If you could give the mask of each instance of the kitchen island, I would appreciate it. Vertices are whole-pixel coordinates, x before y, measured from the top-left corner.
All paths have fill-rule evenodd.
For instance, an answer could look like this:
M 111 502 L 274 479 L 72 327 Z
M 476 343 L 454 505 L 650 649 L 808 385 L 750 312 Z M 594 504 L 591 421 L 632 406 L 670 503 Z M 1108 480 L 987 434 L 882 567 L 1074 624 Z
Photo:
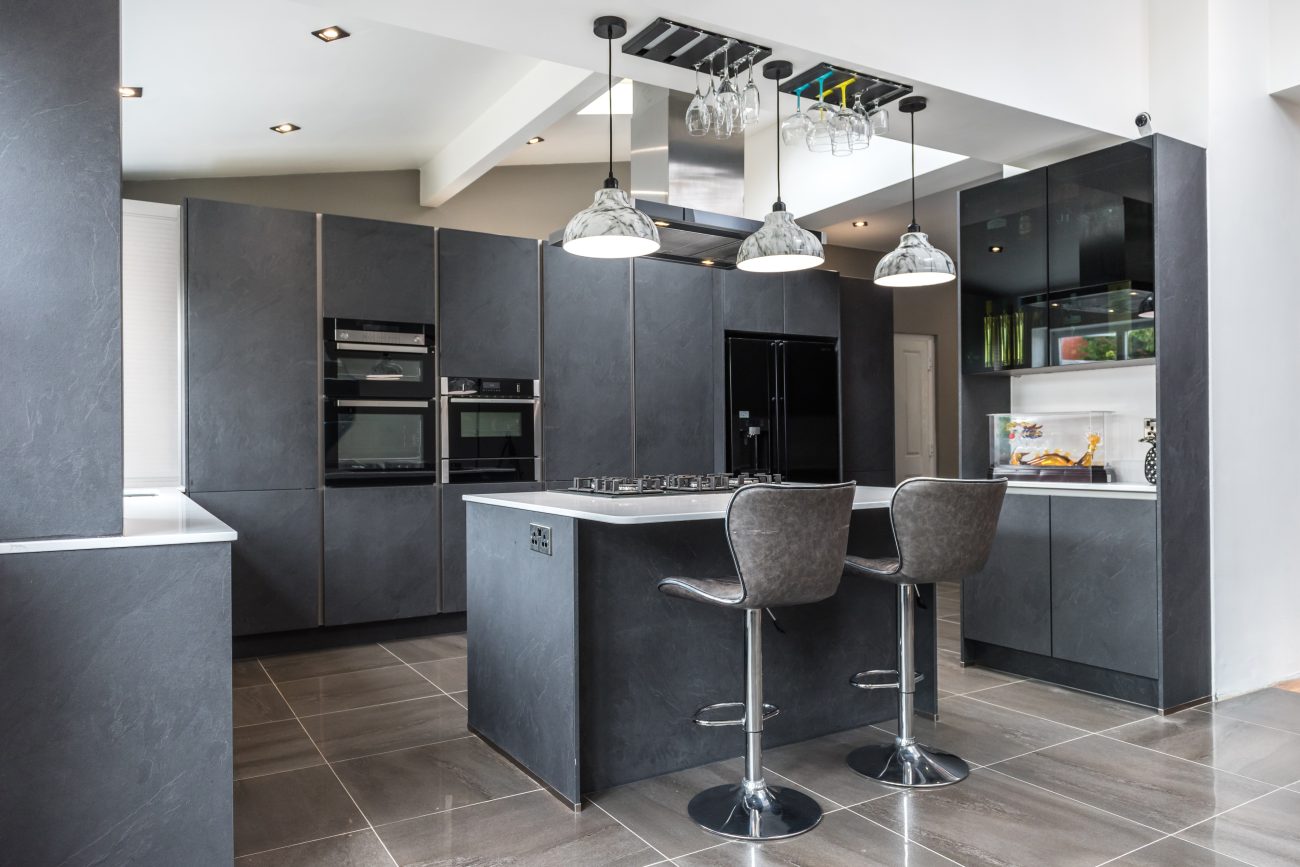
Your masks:
M 729 494 L 678 494 L 617 498 L 550 491 L 495 495 L 467 495 L 469 727 L 575 807 L 585 793 L 738 755 L 743 748 L 739 729 L 698 727 L 691 720 L 698 707 L 743 698 L 743 613 L 666 597 L 655 588 L 660 578 L 735 575 L 723 527 Z M 892 690 L 860 691 L 848 686 L 854 672 L 896 665 L 895 590 L 882 582 L 847 577 L 834 597 L 817 604 L 775 610 L 764 638 L 765 698 L 782 710 L 766 724 L 765 743 L 774 747 L 895 717 L 896 695 Z M 864 556 L 891 556 L 894 550 L 887 511 L 893 488 L 858 487 L 848 551 Z M 918 670 L 926 676 L 917 686 L 916 707 L 923 715 L 937 713 L 933 586 L 924 588 L 917 621 Z M 546 538 L 538 552 L 530 543 L 538 534 Z

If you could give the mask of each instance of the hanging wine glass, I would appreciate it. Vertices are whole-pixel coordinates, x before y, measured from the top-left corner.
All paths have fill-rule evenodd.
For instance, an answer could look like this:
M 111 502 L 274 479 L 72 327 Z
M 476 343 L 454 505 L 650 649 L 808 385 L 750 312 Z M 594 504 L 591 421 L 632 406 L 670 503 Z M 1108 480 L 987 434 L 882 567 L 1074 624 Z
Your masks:
M 853 130 L 856 117 L 847 104 L 846 87 L 856 79 L 850 78 L 835 87 L 841 91 L 839 107 L 835 110 L 830 120 L 831 155 L 844 157 L 852 154 Z
M 716 128 L 718 119 L 717 104 L 717 94 L 714 85 L 714 80 L 715 68 L 714 59 L 711 55 L 708 59 L 710 65 L 709 80 L 709 87 L 704 97 L 704 110 L 708 120 L 708 128 Z
M 852 145 L 855 150 L 865 149 L 870 146 L 872 135 L 872 126 L 866 108 L 862 102 L 862 91 L 859 90 L 855 95 L 855 100 L 852 109 L 854 116 Z
M 887 133 L 889 128 L 889 113 L 887 109 L 878 107 L 871 111 L 869 115 L 873 135 L 883 135 Z
M 695 63 L 696 80 L 695 93 L 688 107 L 685 119 L 688 133 L 693 136 L 702 136 L 708 133 L 711 120 L 709 113 L 706 108 L 705 101 L 700 89 L 699 74 L 700 63 Z
M 781 140 L 787 146 L 793 145 L 799 142 L 806 142 L 809 126 L 809 122 L 802 109 L 801 100 L 803 92 L 808 85 L 807 84 L 795 89 L 796 103 L 796 111 L 782 122 L 780 129 Z
M 830 120 L 834 113 L 834 108 L 826 103 L 824 99 L 826 92 L 824 88 L 825 80 L 833 73 L 828 73 L 817 80 L 819 91 L 819 99 L 804 113 L 809 121 L 809 125 L 806 138 L 807 147 L 814 153 L 826 153 L 832 151 Z
M 754 50 L 749 54 L 748 75 L 748 81 L 743 91 L 741 118 L 743 126 L 747 127 L 755 124 L 759 121 L 760 113 L 760 92 L 753 79 L 753 63 L 758 50 Z
M 719 119 L 726 118 L 728 122 L 726 126 L 726 136 L 730 135 L 736 119 L 740 113 L 740 98 L 730 77 L 729 49 L 730 41 L 724 47 L 724 68 L 717 94 L 717 110 L 719 114 Z M 721 130 L 723 126 L 719 125 L 716 129 Z

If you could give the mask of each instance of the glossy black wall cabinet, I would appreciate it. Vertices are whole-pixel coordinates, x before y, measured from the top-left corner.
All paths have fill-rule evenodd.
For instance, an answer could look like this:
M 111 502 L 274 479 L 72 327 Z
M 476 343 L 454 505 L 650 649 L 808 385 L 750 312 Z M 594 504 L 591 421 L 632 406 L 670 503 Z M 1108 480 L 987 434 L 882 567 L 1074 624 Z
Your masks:
M 440 596 L 439 609 L 441 613 L 465 612 L 467 591 L 466 582 L 467 567 L 466 554 L 466 504 L 461 497 L 467 494 L 500 494 L 543 490 L 542 483 L 517 483 L 446 485 L 441 488 L 441 520 L 442 532 Z
M 188 490 L 196 492 L 315 488 L 318 476 L 317 402 L 319 391 L 316 297 L 316 218 L 308 213 L 192 199 L 186 202 L 188 297 Z
M 535 240 L 445 229 L 438 232 L 439 347 L 442 376 L 459 376 L 534 379 L 539 378 L 539 249 Z
M 703 267 L 655 260 L 634 260 L 635 365 L 635 470 L 638 474 L 701 473 L 712 472 L 714 442 L 712 348 L 712 272 Z
M 553 245 L 543 247 L 544 360 L 543 365 L 544 476 L 546 480 L 569 481 L 580 475 L 629 475 L 633 472 L 632 419 L 631 264 L 626 260 L 604 260 L 574 256 Z
M 239 636 L 317 627 L 318 623 L 321 537 L 321 507 L 319 491 L 303 490 L 190 493 L 193 500 L 236 531 L 239 537 L 232 545 L 231 580 L 232 627 L 234 635 Z
M 356 218 L 325 215 L 321 218 L 322 307 L 325 316 L 416 323 L 433 323 L 435 319 L 434 262 L 434 229 L 430 227 Z
M 0 393 L 0 453 L 5 457 L 4 481 L 0 486 L 0 539 L 116 535 L 122 530 L 120 191 L 119 11 L 116 1 L 87 4 L 70 0 L 6 4 L 0 14 L 0 64 L 3 167 L 0 172 L 0 366 L 4 383 Z M 15 843 L 9 850 L 41 860 Z
M 432 615 L 438 611 L 438 487 L 431 485 L 371 487 L 328 487 L 324 492 L 323 624 L 334 625 Z

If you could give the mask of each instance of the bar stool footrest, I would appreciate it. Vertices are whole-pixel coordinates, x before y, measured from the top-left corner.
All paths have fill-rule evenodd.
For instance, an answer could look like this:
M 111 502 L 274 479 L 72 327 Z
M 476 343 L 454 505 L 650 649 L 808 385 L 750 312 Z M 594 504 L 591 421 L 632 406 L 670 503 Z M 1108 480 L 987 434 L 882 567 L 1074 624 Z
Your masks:
M 899 674 L 898 670 L 867 670 L 853 675 L 850 679 L 850 685 L 856 688 L 867 690 L 884 689 L 899 689 L 901 680 L 895 680 L 891 682 L 869 682 L 867 678 L 890 676 L 897 678 Z M 924 674 L 917 674 L 914 679 L 914 685 L 921 682 L 924 678 Z
M 705 727 L 739 726 L 744 724 L 744 702 L 724 702 L 708 705 L 697 709 L 693 717 L 693 722 L 697 725 Z M 709 713 L 732 708 L 740 709 L 741 714 L 740 718 L 719 720 L 707 719 L 705 715 Z M 776 706 L 768 703 L 764 703 L 762 720 L 767 721 L 780 713 L 780 709 Z

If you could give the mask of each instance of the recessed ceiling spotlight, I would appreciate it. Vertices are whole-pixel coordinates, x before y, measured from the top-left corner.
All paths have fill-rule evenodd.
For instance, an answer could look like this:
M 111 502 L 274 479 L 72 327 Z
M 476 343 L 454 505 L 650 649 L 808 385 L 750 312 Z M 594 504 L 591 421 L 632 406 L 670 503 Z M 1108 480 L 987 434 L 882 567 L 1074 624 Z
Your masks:
M 143 88 L 136 86 L 119 86 L 119 96 L 122 98 L 139 98 L 143 96 Z
M 300 126 L 286 122 L 270 127 L 270 130 L 280 134 L 285 134 L 300 130 Z
M 669 222 L 661 220 L 654 220 L 654 225 L 661 228 L 665 228 L 670 226 Z
M 856 228 L 861 228 L 866 227 L 869 225 L 867 220 L 856 220 L 852 222 L 852 226 Z
M 349 37 L 351 33 L 336 25 L 313 31 L 311 34 L 322 41 L 328 43 L 340 40 Z
M 988 249 L 989 252 L 994 254 L 1002 252 L 1004 248 L 1000 245 L 991 245 Z
M 545 141 L 544 137 L 539 136 L 535 136 L 527 140 L 526 145 L 533 145 L 541 143 Z
M 710 259 L 702 259 L 699 264 L 706 266 L 711 266 L 715 264 L 714 260 Z

